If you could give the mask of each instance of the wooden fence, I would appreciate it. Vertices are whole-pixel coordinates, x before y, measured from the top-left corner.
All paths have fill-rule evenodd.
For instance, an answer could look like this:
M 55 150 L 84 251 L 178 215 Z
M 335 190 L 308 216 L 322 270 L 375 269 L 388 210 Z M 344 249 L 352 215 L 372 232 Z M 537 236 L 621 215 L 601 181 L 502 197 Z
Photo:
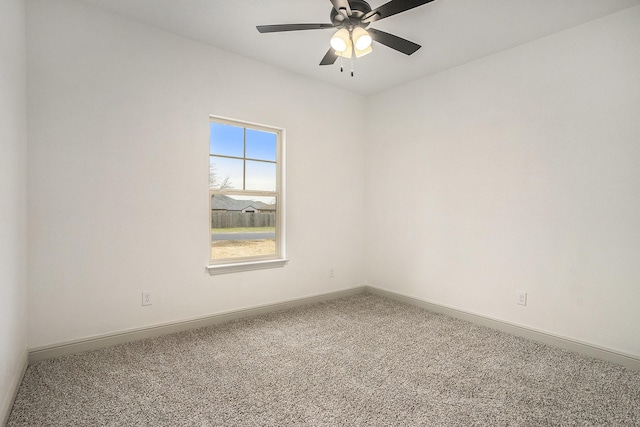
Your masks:
M 276 223 L 276 217 L 274 212 L 268 213 L 248 213 L 236 212 L 216 211 L 212 211 L 211 216 L 212 228 L 225 228 L 248 227 L 275 227 Z

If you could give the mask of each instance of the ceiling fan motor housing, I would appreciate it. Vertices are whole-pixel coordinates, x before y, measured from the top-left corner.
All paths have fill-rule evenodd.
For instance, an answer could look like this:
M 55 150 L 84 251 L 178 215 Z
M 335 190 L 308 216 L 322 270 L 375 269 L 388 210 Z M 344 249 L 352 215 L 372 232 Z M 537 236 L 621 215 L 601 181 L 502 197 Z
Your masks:
M 351 9 L 352 15 L 347 19 L 343 14 L 338 12 L 334 7 L 331 10 L 330 18 L 333 25 L 338 28 L 352 28 L 358 26 L 365 28 L 370 24 L 368 23 L 363 23 L 362 18 L 372 10 L 369 4 L 363 0 L 349 0 L 349 6 Z

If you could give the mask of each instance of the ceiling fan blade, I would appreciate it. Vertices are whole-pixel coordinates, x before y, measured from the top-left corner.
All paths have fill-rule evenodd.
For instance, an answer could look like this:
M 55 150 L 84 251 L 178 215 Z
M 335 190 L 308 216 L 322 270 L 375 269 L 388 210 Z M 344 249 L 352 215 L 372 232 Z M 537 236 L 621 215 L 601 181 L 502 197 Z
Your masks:
M 259 32 L 262 33 L 283 32 L 287 31 L 310 30 L 322 29 L 329 28 L 335 28 L 333 24 L 315 24 L 288 24 L 266 25 L 260 25 L 256 27 Z
M 369 27 L 367 30 L 371 36 L 373 40 L 374 40 L 391 48 L 407 55 L 410 55 L 417 51 L 421 46 L 413 42 L 383 31 L 374 29 Z
M 346 12 L 346 17 L 348 17 L 352 15 L 352 13 L 348 0 L 330 0 L 333 5 L 335 10 L 339 13 L 344 13 L 342 12 L 343 10 L 345 14 Z
M 369 23 L 386 18 L 393 15 L 404 12 L 422 5 L 432 2 L 433 0 L 392 0 L 366 14 L 362 19 L 362 22 Z
M 330 65 L 334 64 L 337 59 L 337 56 L 333 48 L 330 48 L 325 55 L 321 61 L 319 65 Z

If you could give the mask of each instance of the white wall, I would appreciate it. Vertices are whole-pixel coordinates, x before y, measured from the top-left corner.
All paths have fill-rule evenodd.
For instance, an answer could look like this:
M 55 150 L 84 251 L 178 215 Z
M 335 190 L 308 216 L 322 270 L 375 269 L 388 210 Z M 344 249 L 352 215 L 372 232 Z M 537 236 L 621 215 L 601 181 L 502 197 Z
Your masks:
M 0 425 L 8 414 L 14 393 L 21 379 L 22 370 L 26 362 L 27 350 L 26 245 L 27 237 L 26 220 L 26 130 L 25 7 L 22 0 L 3 0 L 0 4 L 0 26 L 2 33 L 0 40 L 0 196 L 2 200 L 0 204 Z
M 365 255 L 368 284 L 426 300 L 640 356 L 640 37 L 640 7 L 636 7 L 383 93 L 370 99 L 366 175 L 367 238 Z M 515 305 L 515 290 L 528 291 L 528 306 Z
M 29 177 L 29 347 L 35 348 L 77 339 L 302 297 L 362 285 L 362 226 L 364 164 L 363 140 L 359 130 L 364 121 L 364 98 L 248 59 L 112 15 L 74 1 L 29 0 L 27 8 L 28 49 Z M 287 257 L 292 261 L 283 268 L 210 277 L 204 270 L 208 262 L 208 114 L 218 115 L 286 128 L 287 135 Z M 141 307 L 142 290 L 153 291 L 154 306 Z M 335 126 L 348 117 L 353 127 Z M 328 267 L 335 267 L 336 277 L 328 279 Z

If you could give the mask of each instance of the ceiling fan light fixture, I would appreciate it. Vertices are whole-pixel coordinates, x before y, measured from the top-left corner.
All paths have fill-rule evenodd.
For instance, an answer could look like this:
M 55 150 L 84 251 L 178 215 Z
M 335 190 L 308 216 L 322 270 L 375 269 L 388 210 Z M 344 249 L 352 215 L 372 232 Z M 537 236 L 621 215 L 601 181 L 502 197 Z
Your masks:
M 338 53 L 345 53 L 349 48 L 351 44 L 350 35 L 347 29 L 343 28 L 335 33 L 330 40 L 330 44 L 333 49 Z
M 350 58 L 352 57 L 353 49 L 351 42 L 349 42 L 346 49 L 343 51 L 337 51 L 336 49 L 335 53 L 337 56 L 345 58 Z
M 372 42 L 372 38 L 368 32 L 364 28 L 360 27 L 353 28 L 352 36 L 356 51 L 366 51 L 371 46 Z

